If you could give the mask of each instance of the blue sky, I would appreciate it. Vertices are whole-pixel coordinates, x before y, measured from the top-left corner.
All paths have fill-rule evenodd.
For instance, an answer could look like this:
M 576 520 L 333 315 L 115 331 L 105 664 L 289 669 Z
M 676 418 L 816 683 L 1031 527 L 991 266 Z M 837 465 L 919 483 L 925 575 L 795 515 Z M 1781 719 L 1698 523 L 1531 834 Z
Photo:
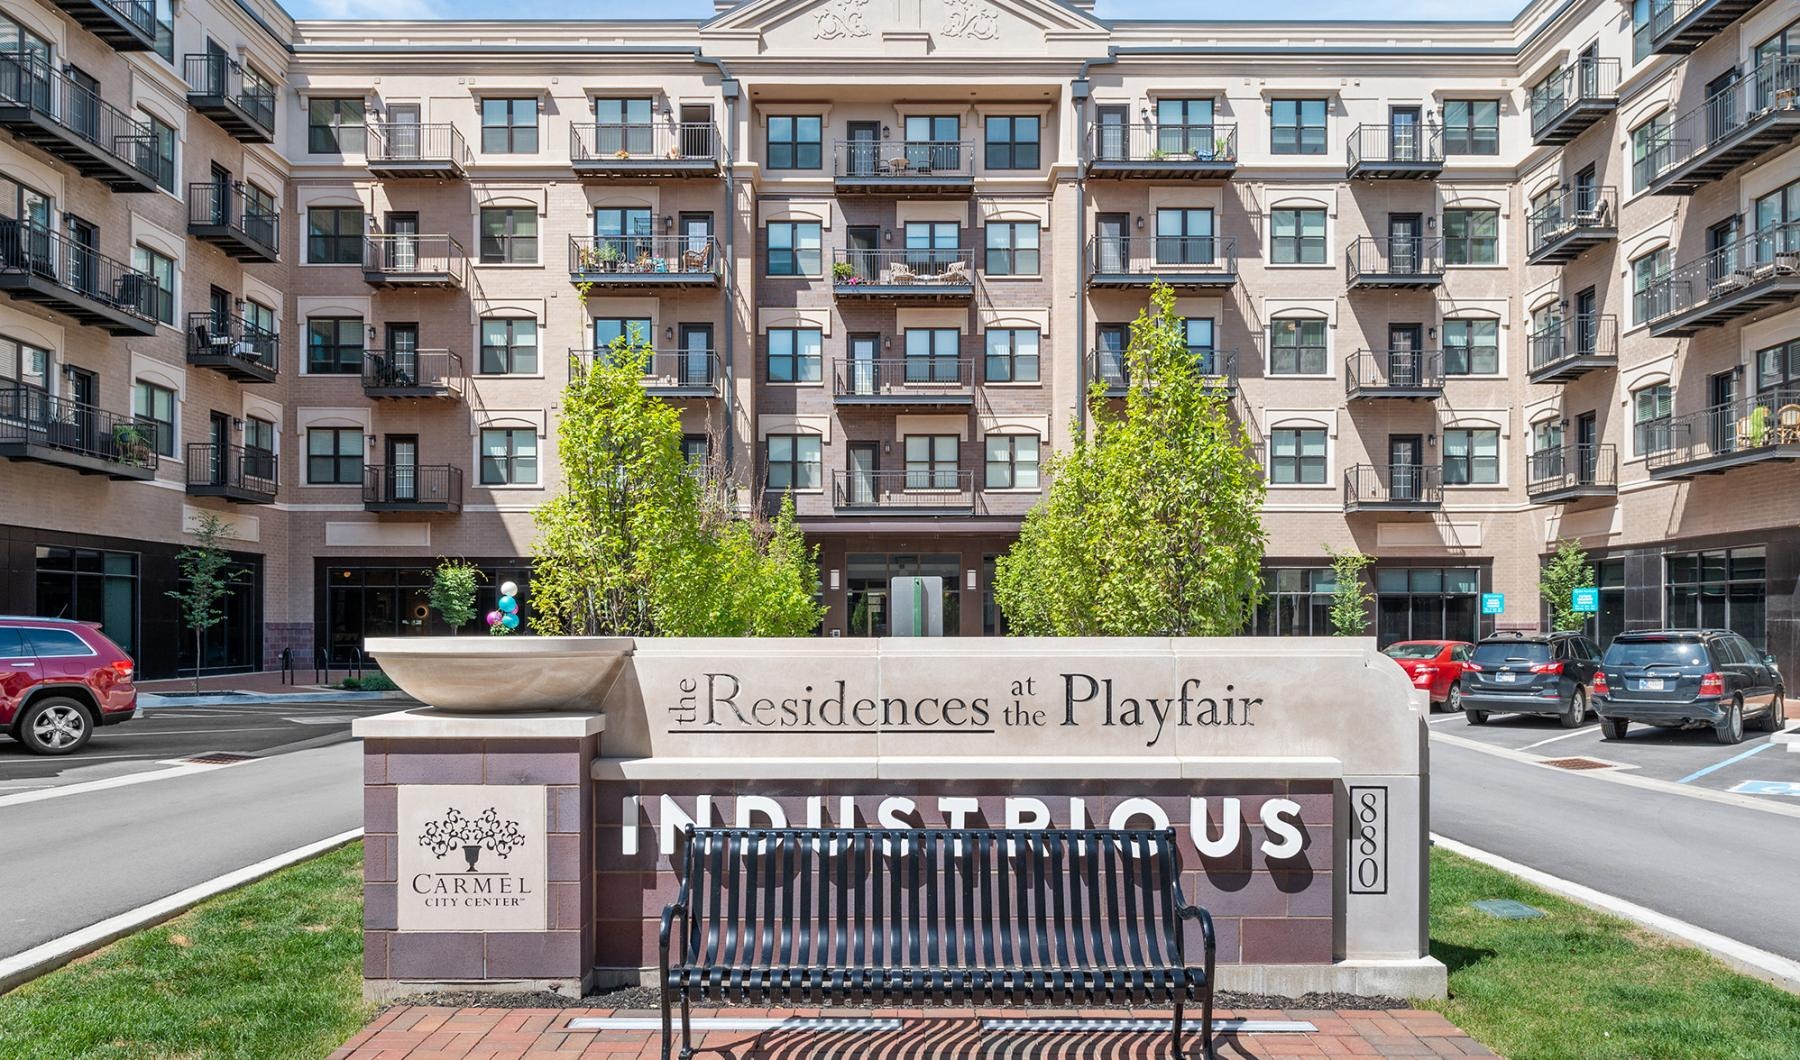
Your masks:
M 284 0 L 284 6 L 297 18 L 552 18 L 568 16 L 702 18 L 713 12 L 713 0 L 666 0 L 650 5 L 622 0 L 595 0 L 574 10 L 568 0 L 429 0 Z M 1510 18 L 1524 6 L 1525 0 L 1397 0 L 1261 0 L 1253 4 L 1207 4 L 1205 10 L 1222 18 L 1253 16 L 1282 19 L 1359 19 L 1373 16 L 1393 20 Z M 1098 13 L 1107 18 L 1192 18 L 1200 7 L 1200 0 L 1099 0 Z

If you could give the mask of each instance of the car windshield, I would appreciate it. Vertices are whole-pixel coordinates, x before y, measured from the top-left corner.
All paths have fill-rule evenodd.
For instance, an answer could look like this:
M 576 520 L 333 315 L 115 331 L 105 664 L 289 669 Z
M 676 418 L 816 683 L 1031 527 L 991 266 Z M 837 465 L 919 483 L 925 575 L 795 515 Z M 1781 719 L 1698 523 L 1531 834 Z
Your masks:
M 1482 666 L 1497 666 L 1510 662 L 1540 663 L 1549 660 L 1551 653 L 1549 644 L 1543 642 L 1521 641 L 1496 641 L 1477 644 L 1471 661 Z
M 1701 643 L 1696 640 L 1655 639 L 1651 640 L 1615 640 L 1606 653 L 1604 659 L 1605 665 L 1627 667 L 1658 665 L 1675 666 L 1706 665 L 1707 661 Z
M 1422 660 L 1435 658 L 1441 650 L 1442 645 L 1427 643 L 1398 643 L 1390 646 L 1383 650 L 1385 654 L 1395 659 Z

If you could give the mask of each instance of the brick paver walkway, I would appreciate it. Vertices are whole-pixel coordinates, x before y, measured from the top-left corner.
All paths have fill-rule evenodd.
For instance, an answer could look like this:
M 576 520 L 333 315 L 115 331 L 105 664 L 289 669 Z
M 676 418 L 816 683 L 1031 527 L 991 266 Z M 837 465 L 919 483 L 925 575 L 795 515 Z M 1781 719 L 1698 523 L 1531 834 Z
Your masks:
M 697 1055 L 705 1060 L 932 1060 L 947 1058 L 1007 1058 L 1011 1060 L 1167 1060 L 1166 1034 L 1127 1032 L 1037 1032 L 983 1029 L 976 1016 L 1051 1018 L 1081 1014 L 1113 1019 L 1125 1014 L 1115 1011 L 1084 1013 L 1050 1010 L 907 1010 L 845 1011 L 846 1016 L 901 1016 L 906 1022 L 898 1032 L 764 1031 L 695 1031 Z M 568 1060 L 572 1057 L 661 1058 L 660 1033 L 640 1030 L 565 1030 L 570 1018 L 612 1015 L 650 1018 L 657 1013 L 642 1011 L 400 1007 L 388 1010 L 335 1053 L 330 1060 Z M 1215 1013 L 1220 1018 L 1307 1020 L 1317 1027 L 1314 1033 L 1220 1035 L 1217 1052 L 1221 1060 L 1270 1057 L 1446 1057 L 1495 1055 L 1437 1013 L 1416 1010 L 1344 1011 L 1243 1011 Z M 819 1010 L 696 1010 L 694 1015 L 755 1018 L 820 1015 Z M 1130 1015 L 1152 1019 L 1154 1012 L 1137 1012 Z M 1197 1041 L 1189 1055 L 1200 1057 Z

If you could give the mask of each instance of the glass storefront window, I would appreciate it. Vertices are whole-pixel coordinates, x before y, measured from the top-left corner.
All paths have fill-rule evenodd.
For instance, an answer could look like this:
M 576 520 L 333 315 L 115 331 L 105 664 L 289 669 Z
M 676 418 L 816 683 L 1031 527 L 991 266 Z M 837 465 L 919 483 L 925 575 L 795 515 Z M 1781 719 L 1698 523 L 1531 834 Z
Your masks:
M 427 635 L 486 634 L 482 616 L 495 607 L 499 586 L 511 580 L 519 585 L 519 613 L 529 618 L 530 568 L 521 565 L 475 562 L 482 572 L 476 591 L 476 618 L 458 632 L 445 624 L 429 606 L 428 594 L 432 576 L 430 561 L 416 560 L 394 565 L 336 566 L 327 568 L 323 644 L 328 645 L 333 666 L 350 665 L 366 637 Z
M 852 636 L 890 636 L 891 607 L 888 597 L 891 578 L 904 576 L 943 577 L 943 631 L 945 636 L 960 636 L 960 580 L 961 556 L 956 554 L 851 554 L 846 555 L 845 567 L 848 616 L 848 634 Z
M 1265 571 L 1263 576 L 1265 597 L 1257 610 L 1253 627 L 1253 634 L 1263 636 L 1326 636 L 1332 633 L 1329 618 L 1331 597 L 1336 587 L 1334 573 L 1328 568 L 1280 568 Z
M 36 615 L 100 623 L 102 632 L 128 654 L 136 656 L 138 641 L 138 555 L 131 553 L 39 545 L 36 550 Z
M 1380 568 L 1374 572 L 1378 644 L 1383 647 L 1402 640 L 1441 639 L 1473 641 L 1480 637 L 1479 607 L 1480 571 L 1474 568 Z
M 1665 555 L 1665 624 L 1672 628 L 1719 628 L 1732 630 L 1761 649 L 1767 648 L 1766 603 L 1766 551 L 1760 547 Z

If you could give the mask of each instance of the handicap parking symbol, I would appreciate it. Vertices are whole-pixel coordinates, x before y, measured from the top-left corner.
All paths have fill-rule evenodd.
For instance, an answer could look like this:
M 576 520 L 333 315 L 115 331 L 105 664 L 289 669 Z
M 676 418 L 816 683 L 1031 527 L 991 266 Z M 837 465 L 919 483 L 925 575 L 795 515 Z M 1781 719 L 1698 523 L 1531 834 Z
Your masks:
M 1757 780 L 1746 780 L 1729 789 L 1733 793 L 1761 795 L 1800 797 L 1800 782 Z

